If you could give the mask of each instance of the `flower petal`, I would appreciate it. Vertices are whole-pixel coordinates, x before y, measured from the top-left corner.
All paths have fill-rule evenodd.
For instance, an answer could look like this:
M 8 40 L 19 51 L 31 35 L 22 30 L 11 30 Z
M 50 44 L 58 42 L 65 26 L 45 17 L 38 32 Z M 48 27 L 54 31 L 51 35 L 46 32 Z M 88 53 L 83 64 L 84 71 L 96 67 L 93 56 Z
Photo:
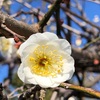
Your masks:
M 23 68 L 23 64 L 21 64 L 20 67 L 19 67 L 17 72 L 18 76 L 20 79 L 21 80 L 24 82 L 25 82 L 25 74 L 23 70 L 24 66 Z
M 40 46 L 37 44 L 33 44 L 35 43 L 31 44 L 26 47 L 24 47 L 22 51 L 20 49 L 19 53 L 20 51 L 21 60 L 23 60 L 28 54 L 32 53 L 37 46 Z
M 61 83 L 65 81 L 70 79 L 72 77 L 73 73 L 74 72 L 68 72 L 70 73 L 62 74 L 57 75 L 57 77 L 53 77 L 52 80 L 56 83 Z
M 72 59 L 69 63 L 66 59 L 64 59 L 64 63 L 62 68 L 63 72 L 61 73 L 69 73 L 71 70 L 74 74 L 75 69 L 74 66 L 74 62 L 73 58 L 72 57 L 69 58 L 72 58 Z
M 28 44 L 30 43 L 24 42 L 25 43 L 21 44 L 20 48 L 18 49 L 17 54 L 21 56 L 19 57 L 22 57 L 22 52 L 24 52 L 25 48 L 30 45 L 32 45 L 32 43 Z
M 37 81 L 36 83 L 35 79 L 30 71 L 31 70 L 27 67 L 24 67 L 23 64 L 23 62 L 18 69 L 18 72 L 17 73 L 20 79 L 21 80 L 25 83 L 32 84 L 37 84 Z
M 28 44 L 29 43 L 34 43 L 41 44 L 41 42 L 44 43 L 48 41 L 48 40 L 47 36 L 46 36 L 41 33 L 37 33 L 32 35 L 27 39 Z
M 21 45 L 18 51 L 18 54 L 21 55 L 24 49 L 25 48 L 29 45 L 37 43 L 35 44 L 41 44 L 46 42 L 47 40 L 48 42 L 48 38 L 42 34 L 40 33 L 36 33 L 38 34 L 34 34 L 30 36 L 27 40 L 28 41 L 26 41 L 23 43 Z
M 67 54 L 71 54 L 71 47 L 68 41 L 64 39 L 57 39 L 51 42 L 57 42 L 55 43 L 59 44 L 60 50 L 64 50 L 62 51 L 69 53 Z
M 24 70 L 25 76 L 25 81 L 32 84 L 37 84 L 37 83 L 34 77 L 34 74 L 32 74 L 30 68 L 28 67 L 26 67 L 22 70 Z
M 47 42 L 46 46 L 47 45 L 51 48 L 53 48 L 57 50 L 61 49 L 60 48 L 58 43 L 53 41 L 51 41 Z
M 52 77 L 45 77 L 39 76 L 34 74 L 34 77 L 36 81 L 41 87 L 46 88 L 50 87 L 54 84 L 51 78 Z
M 49 32 L 44 32 L 43 35 L 47 37 L 49 41 L 53 41 L 52 40 L 58 39 L 57 35 L 53 33 Z
M 25 74 L 25 77 L 28 79 L 30 79 L 34 77 L 32 73 L 31 72 L 30 68 L 29 67 L 25 67 L 23 70 Z
M 50 87 L 54 88 L 60 85 L 60 83 L 55 83 Z

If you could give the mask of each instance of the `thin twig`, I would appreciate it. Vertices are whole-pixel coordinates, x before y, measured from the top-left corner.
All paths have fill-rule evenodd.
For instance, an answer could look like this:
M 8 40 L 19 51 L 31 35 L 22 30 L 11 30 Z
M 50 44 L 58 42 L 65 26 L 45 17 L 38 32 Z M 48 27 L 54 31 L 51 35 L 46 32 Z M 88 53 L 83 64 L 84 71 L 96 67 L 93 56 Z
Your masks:
M 55 4 L 52 4 L 52 6 L 49 10 L 44 16 L 42 20 L 38 23 L 41 31 L 43 28 L 46 24 L 52 15 L 54 11 L 58 8 L 60 3 L 61 3 L 62 0 L 57 0 L 53 3 Z
M 95 97 L 100 98 L 100 92 L 94 90 L 90 88 L 86 88 L 84 87 L 71 84 L 67 83 L 62 83 L 61 82 L 60 87 L 62 87 L 66 89 L 70 89 L 80 91 L 88 94 Z
M 98 41 L 99 39 L 100 41 L 100 37 L 99 37 L 95 39 L 94 39 L 90 42 L 85 45 L 82 49 L 83 50 L 87 48 L 92 44 Z
M 1 27 L 2 29 L 14 36 L 15 35 L 23 42 L 25 42 L 25 37 L 18 34 L 12 31 L 8 28 L 7 29 L 6 25 L 2 24 Z
M 54 18 L 55 16 L 57 30 L 56 29 L 57 36 L 61 36 L 61 31 L 60 33 L 61 29 L 61 25 L 60 22 L 61 24 L 60 19 L 60 5 L 58 5 L 58 9 L 55 11 Z
M 23 86 L 22 86 L 18 88 L 17 88 L 6 97 L 11 98 L 14 93 L 18 91 L 23 89 Z

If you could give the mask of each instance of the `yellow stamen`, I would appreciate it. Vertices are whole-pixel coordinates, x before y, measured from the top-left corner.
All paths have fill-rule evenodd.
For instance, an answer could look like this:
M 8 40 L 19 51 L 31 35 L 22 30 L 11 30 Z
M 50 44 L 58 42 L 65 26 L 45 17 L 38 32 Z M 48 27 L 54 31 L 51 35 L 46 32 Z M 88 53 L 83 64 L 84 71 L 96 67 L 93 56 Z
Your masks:
M 30 57 L 30 61 L 34 61 L 35 59 L 32 57 Z
M 52 77 L 56 76 L 56 75 L 61 73 L 62 71 L 63 62 L 62 59 L 63 59 L 61 55 L 59 55 L 58 51 L 55 49 L 51 50 L 49 46 L 47 45 L 41 45 L 43 46 L 39 46 L 34 50 L 33 55 L 31 54 L 28 58 L 28 65 L 29 65 L 32 72 L 32 73 L 43 76 L 52 76 Z

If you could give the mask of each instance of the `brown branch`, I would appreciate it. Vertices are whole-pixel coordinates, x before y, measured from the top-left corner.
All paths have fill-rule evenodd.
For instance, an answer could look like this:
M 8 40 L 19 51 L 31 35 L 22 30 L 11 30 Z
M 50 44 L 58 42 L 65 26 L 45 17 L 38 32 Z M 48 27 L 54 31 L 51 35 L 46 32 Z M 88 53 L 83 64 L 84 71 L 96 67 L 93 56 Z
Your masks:
M 94 27 L 91 29 L 90 30 L 87 26 L 86 28 L 87 25 L 88 24 L 80 21 L 76 18 L 74 18 L 76 17 L 72 15 L 68 12 L 66 12 L 66 15 L 70 17 L 71 19 L 72 20 L 79 26 L 83 29 L 84 32 L 85 30 L 88 34 L 92 33 L 93 34 L 97 34 L 97 31 L 95 31 Z
M 71 42 L 71 38 L 72 34 L 71 36 L 71 31 L 68 30 L 68 35 L 67 33 L 66 38 L 69 42 L 70 44 Z M 67 17 L 67 25 L 70 26 L 71 26 L 71 18 L 69 16 L 65 16 Z M 70 0 L 69 1 L 68 5 L 67 3 L 66 6 L 69 10 L 70 8 Z
M 83 50 L 87 48 L 92 44 L 100 40 L 100 37 L 99 37 L 95 39 L 94 39 L 90 42 L 85 45 L 82 49 Z
M 47 12 L 43 18 L 39 23 L 39 24 L 34 25 L 34 24 L 29 26 L 29 25 L 23 22 L 19 21 L 16 20 L 8 15 L 1 12 L 0 13 L 0 25 L 4 24 L 6 27 L 15 33 L 21 36 L 25 36 L 26 39 L 31 35 L 35 33 L 39 32 L 39 30 L 40 30 L 45 26 L 52 14 L 55 10 L 56 8 L 57 10 L 57 6 L 61 3 L 62 0 L 59 0 L 55 1 L 55 2 L 52 6 L 50 10 Z M 7 34 L 7 30 L 1 29 L 2 32 L 6 32 Z M 6 35 L 6 37 L 10 37 L 12 36 Z M 9 31 L 8 33 L 10 33 Z
M 59 9 L 59 4 L 63 1 L 61 0 L 56 0 L 52 6 L 49 10 L 44 16 L 43 18 L 39 23 L 40 31 L 41 31 L 48 21 L 53 13 L 58 7 Z
M 19 16 L 23 14 L 27 15 L 30 14 L 28 15 L 32 15 L 36 16 L 38 21 L 39 21 L 39 18 L 38 17 L 40 9 L 38 9 L 38 12 L 35 12 L 34 10 L 27 12 L 22 10 L 10 16 L 14 18 Z
M 12 98 L 15 93 L 16 92 L 20 90 L 22 91 L 23 90 L 23 86 L 20 87 L 15 89 L 14 91 L 7 95 L 7 96 L 9 99 Z M 16 94 L 16 96 L 17 96 L 17 95 Z
M 79 0 L 75 0 L 76 4 L 76 6 L 80 12 L 83 17 L 86 18 L 86 14 L 83 10 L 82 6 L 81 5 L 78 1 Z
M 89 94 L 91 96 L 93 96 L 97 98 L 100 98 L 100 92 L 94 90 L 90 88 L 86 88 L 84 87 L 71 84 L 67 83 L 62 83 L 61 82 L 60 87 L 67 89 L 70 89 L 82 92 Z
M 35 11 L 33 12 L 37 14 L 38 13 L 42 16 L 46 15 L 44 13 L 40 11 L 38 12 L 39 11 L 35 8 L 33 8 L 33 6 L 28 3 L 24 1 L 18 0 L 15 1 L 30 9 L 32 10 L 30 11 Z
M 22 36 L 21 36 L 15 33 L 8 28 L 3 24 L 2 23 L 1 28 L 2 30 L 8 33 L 9 33 L 10 37 L 11 35 L 14 36 L 16 35 L 22 42 L 25 42 L 25 39 L 24 38 L 26 37 Z M 7 36 L 6 35 L 7 35 L 9 34 L 5 34 L 5 35 L 6 38 Z
M 75 16 L 80 19 L 84 21 L 94 27 L 100 30 L 100 27 L 92 23 L 88 20 L 83 17 L 78 15 L 75 13 L 71 11 L 67 8 L 66 8 L 61 5 L 60 6 L 64 11 L 68 12 L 74 16 Z M 50 3 L 54 3 L 50 0 L 43 0 L 48 2 Z
M 45 15 L 42 13 L 41 12 L 42 16 L 44 15 L 43 19 L 38 23 L 39 25 L 39 31 L 44 31 L 42 30 L 43 28 L 46 24 L 52 15 L 55 10 L 59 7 L 59 4 L 63 1 L 61 0 L 56 0 L 52 6 L 49 10 Z M 32 6 L 26 2 L 21 2 L 23 1 L 15 0 L 20 3 L 21 3 L 28 8 L 32 9 L 32 11 L 36 12 L 36 10 L 34 10 Z M 40 13 L 39 12 L 39 14 L 40 14 Z
M 85 87 L 91 87 L 95 85 L 96 83 L 100 81 L 100 75 L 96 76 L 93 80 L 89 81 L 91 80 L 86 80 L 84 84 L 85 84 Z
M 61 25 L 60 12 L 60 5 L 59 5 L 57 10 L 55 11 L 53 15 L 54 17 L 54 21 L 56 24 L 56 31 L 57 37 L 58 35 L 61 39 Z
M 35 96 L 36 92 L 41 90 L 41 87 L 37 86 L 32 86 L 32 87 L 26 90 L 25 92 L 21 93 L 21 95 L 20 95 L 18 100 L 23 100 L 21 99 L 25 100 L 24 99 L 26 100 L 32 98 L 30 97 L 35 98 L 32 100 L 36 100 L 35 99 L 36 94 Z
M 85 32 L 80 32 L 80 31 L 72 27 L 65 24 L 63 24 L 62 27 L 69 30 L 70 31 L 75 34 L 86 38 L 86 39 L 90 40 L 89 36 L 88 35 L 88 34 L 83 33 Z
M 0 13 L 0 25 L 2 25 L 3 24 L 7 26 L 5 27 L 7 27 L 11 30 L 17 34 L 22 35 L 20 36 L 25 36 L 26 39 L 31 35 L 37 32 L 38 32 L 38 25 L 32 25 L 32 26 L 20 21 L 18 21 L 8 15 L 1 12 Z
M 55 11 L 54 18 L 55 16 L 57 30 L 56 29 L 57 36 L 61 37 L 61 30 L 60 17 L 60 5 L 58 5 L 58 9 Z
M 89 37 L 86 35 L 81 33 L 81 32 L 75 29 L 74 29 L 72 27 L 69 26 L 64 24 L 61 26 L 68 29 L 70 31 L 74 32 L 75 34 L 77 34 L 77 35 L 81 35 L 82 37 L 88 38 L 90 40 Z M 31 7 L 32 11 L 31 12 L 23 12 L 23 11 L 19 12 L 19 13 L 15 14 L 12 17 L 18 16 L 19 14 L 24 13 L 24 14 L 38 14 L 41 15 L 43 17 L 45 14 L 43 12 L 40 12 L 38 13 L 38 12 L 36 12 L 36 10 L 35 10 Z M 54 21 L 53 17 L 52 19 L 50 19 L 50 21 Z M 4 32 L 4 30 L 3 30 L 3 33 L 5 33 L 5 35 L 8 35 L 8 34 L 6 34 L 6 32 Z M 29 7 L 23 4 L 25 6 L 29 8 Z M 11 37 L 10 35 L 9 37 Z M 8 37 L 8 36 L 5 36 Z M 11 34 L 9 33 L 9 34 Z M 30 5 L 31 6 L 31 5 Z M 82 26 L 82 25 L 81 25 Z
M 100 27 L 92 23 L 88 20 L 84 18 L 83 17 L 78 15 L 71 11 L 67 8 L 64 8 L 62 5 L 61 8 L 65 11 L 66 11 L 75 16 L 89 24 L 94 27 L 98 29 L 100 29 Z

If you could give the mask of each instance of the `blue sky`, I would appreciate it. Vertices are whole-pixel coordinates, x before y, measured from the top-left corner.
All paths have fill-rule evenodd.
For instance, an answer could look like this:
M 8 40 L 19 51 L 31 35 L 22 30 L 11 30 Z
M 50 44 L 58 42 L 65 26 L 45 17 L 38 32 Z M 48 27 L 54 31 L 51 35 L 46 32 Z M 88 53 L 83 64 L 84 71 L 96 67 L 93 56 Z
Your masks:
M 0 83 L 3 82 L 4 79 L 8 77 L 8 68 L 9 68 L 7 64 L 2 65 L 1 63 L 0 65 Z

